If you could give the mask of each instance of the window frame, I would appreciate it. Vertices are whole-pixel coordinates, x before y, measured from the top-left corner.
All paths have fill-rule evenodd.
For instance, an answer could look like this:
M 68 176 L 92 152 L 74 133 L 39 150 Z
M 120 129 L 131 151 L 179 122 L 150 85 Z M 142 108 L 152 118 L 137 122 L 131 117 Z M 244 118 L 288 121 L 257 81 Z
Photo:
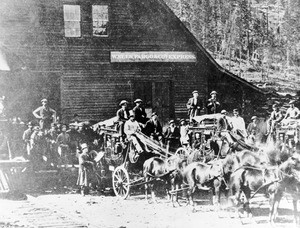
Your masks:
M 110 8 L 109 4 L 105 3 L 106 4 L 102 3 L 103 4 L 99 3 L 101 4 L 93 4 L 91 8 L 92 8 L 91 13 L 92 23 L 92 27 L 91 25 L 92 29 L 92 37 L 95 38 L 108 38 L 110 35 L 109 27 L 110 21 Z M 94 32 L 94 7 L 97 6 L 106 6 L 107 8 L 107 16 L 106 31 L 106 35 L 95 35 Z
M 69 38 L 81 38 L 82 36 L 82 8 L 80 4 L 63 4 L 63 12 L 64 28 L 64 37 Z M 79 7 L 79 20 L 66 20 L 66 13 L 65 7 L 67 7 L 68 6 L 75 6 Z M 66 26 L 66 22 L 78 22 L 79 26 L 79 35 L 70 36 L 66 34 L 66 29 L 70 29 L 69 30 L 72 28 L 67 28 Z M 74 17 L 76 17 L 76 14 L 74 14 Z M 76 10 L 75 11 L 76 13 Z M 75 29 L 76 31 L 76 28 Z

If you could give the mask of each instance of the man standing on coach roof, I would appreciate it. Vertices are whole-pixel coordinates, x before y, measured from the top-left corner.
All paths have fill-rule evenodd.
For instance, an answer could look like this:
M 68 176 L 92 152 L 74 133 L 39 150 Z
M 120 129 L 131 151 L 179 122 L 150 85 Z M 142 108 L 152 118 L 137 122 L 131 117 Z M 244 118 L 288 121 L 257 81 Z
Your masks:
M 42 105 L 35 110 L 34 109 L 33 114 L 37 119 L 41 120 L 39 122 L 41 130 L 50 129 L 51 123 L 55 123 L 56 121 L 56 111 L 48 106 L 48 102 L 47 99 L 42 99 L 41 101 Z
M 207 114 L 212 114 L 219 113 L 220 111 L 220 104 L 217 100 L 217 92 L 215 91 L 213 91 L 210 93 L 211 97 L 212 98 L 208 99 L 207 108 Z
M 117 111 L 116 116 L 117 114 L 118 127 L 120 135 L 123 136 L 124 134 L 124 126 L 125 122 L 129 119 L 129 110 L 127 108 L 127 103 L 129 103 L 125 100 L 122 100 L 119 105 L 120 106 L 122 107 Z
M 193 96 L 193 97 L 189 99 L 187 105 L 188 113 L 190 120 L 191 121 L 193 117 L 197 116 L 201 114 L 200 112 L 203 108 L 203 103 L 201 99 L 199 98 L 199 94 L 196 90 L 192 92 Z

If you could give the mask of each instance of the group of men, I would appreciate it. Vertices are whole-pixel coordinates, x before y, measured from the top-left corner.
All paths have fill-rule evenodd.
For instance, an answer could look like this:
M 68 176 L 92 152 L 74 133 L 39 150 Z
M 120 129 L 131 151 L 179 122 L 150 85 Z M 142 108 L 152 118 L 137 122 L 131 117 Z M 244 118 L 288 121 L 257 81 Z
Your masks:
M 74 117 L 69 125 L 57 123 L 56 111 L 48 106 L 48 102 L 47 99 L 41 99 L 42 106 L 33 111 L 33 115 L 39 120 L 39 124 L 35 125 L 32 121 L 28 123 L 28 127 L 23 134 L 23 140 L 25 144 L 26 150 L 25 156 L 32 161 L 34 169 L 42 168 L 42 166 L 51 167 L 65 167 L 69 164 L 75 165 L 73 164 L 77 162 L 76 154 L 78 146 L 82 143 L 87 143 L 89 139 L 87 137 L 84 133 L 84 125 L 80 123 L 78 115 L 74 113 Z
M 188 100 L 187 105 L 188 113 L 190 120 L 191 121 L 193 117 L 198 116 L 204 114 L 204 106 L 202 101 L 199 97 L 199 92 L 196 90 L 192 92 L 193 96 L 193 97 Z M 206 105 L 207 113 L 207 114 L 211 114 L 218 113 L 221 111 L 220 108 L 221 107 L 220 102 L 217 101 L 217 92 L 215 91 L 210 92 L 211 98 L 209 98 Z
M 143 101 L 139 99 L 134 100 L 135 106 L 132 110 L 128 110 L 128 103 L 126 100 L 122 100 L 119 105 L 121 106 L 117 113 L 118 124 L 119 132 L 121 136 L 122 140 L 127 139 L 133 143 L 137 151 L 140 153 L 146 150 L 147 152 L 147 146 L 142 142 L 146 141 L 144 135 L 160 143 L 161 145 L 165 142 L 168 150 L 174 151 L 179 146 L 180 142 L 180 130 L 175 124 L 174 120 L 169 120 L 169 126 L 164 133 L 161 123 L 158 119 L 158 115 L 156 112 L 152 112 L 150 120 L 147 116 L 145 109 L 142 105 Z M 136 133 L 143 132 L 137 137 Z

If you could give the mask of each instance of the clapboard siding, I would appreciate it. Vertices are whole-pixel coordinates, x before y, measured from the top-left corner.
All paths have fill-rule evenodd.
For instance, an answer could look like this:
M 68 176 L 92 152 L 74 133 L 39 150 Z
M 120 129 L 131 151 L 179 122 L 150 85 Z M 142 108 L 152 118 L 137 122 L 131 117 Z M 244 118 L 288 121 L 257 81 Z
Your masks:
M 27 70 L 13 71 L 8 75 L 0 71 L 0 77 L 5 77 L 12 89 L 4 87 L 5 83 L 0 84 L 2 91 L 11 95 L 10 100 L 14 102 L 11 109 L 18 113 L 24 112 L 32 119 L 31 110 L 38 106 L 42 97 L 47 97 L 52 107 L 56 109 L 65 122 L 71 119 L 74 113 L 78 113 L 82 119 L 97 119 L 102 120 L 115 115 L 120 100 L 127 99 L 132 107 L 136 91 L 134 87 L 138 83 L 151 84 L 155 93 L 155 86 L 161 86 L 167 88 L 166 94 L 171 97 L 164 100 L 170 103 L 161 105 L 168 113 L 163 113 L 163 118 L 186 117 L 186 103 L 193 90 L 199 90 L 200 98 L 205 102 L 211 89 L 218 89 L 226 101 L 231 99 L 240 101 L 241 95 L 241 84 L 248 95 L 258 91 L 249 88 L 249 84 L 234 79 L 235 76 L 229 75 L 220 68 L 162 0 L 14 0 L 2 0 L 0 6 L 0 42 L 4 44 L 10 52 L 19 57 Z M 111 63 L 110 58 L 111 51 L 190 51 L 197 54 L 197 63 Z M 81 8 L 81 38 L 69 38 L 64 36 L 63 4 L 79 4 Z M 109 36 L 102 38 L 92 36 L 92 4 L 107 4 L 109 8 Z M 229 86 L 231 93 L 225 88 Z M 25 108 L 21 109 L 22 104 Z

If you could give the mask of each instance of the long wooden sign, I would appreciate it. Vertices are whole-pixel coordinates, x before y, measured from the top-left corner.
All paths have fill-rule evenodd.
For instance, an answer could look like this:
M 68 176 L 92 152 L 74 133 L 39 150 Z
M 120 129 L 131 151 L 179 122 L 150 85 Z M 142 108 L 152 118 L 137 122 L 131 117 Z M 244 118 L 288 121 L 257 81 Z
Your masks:
M 127 52 L 111 51 L 111 62 L 195 62 L 197 61 L 196 54 L 192 52 L 181 52 L 161 51 L 151 51 L 147 52 L 143 51 L 139 52 Z

